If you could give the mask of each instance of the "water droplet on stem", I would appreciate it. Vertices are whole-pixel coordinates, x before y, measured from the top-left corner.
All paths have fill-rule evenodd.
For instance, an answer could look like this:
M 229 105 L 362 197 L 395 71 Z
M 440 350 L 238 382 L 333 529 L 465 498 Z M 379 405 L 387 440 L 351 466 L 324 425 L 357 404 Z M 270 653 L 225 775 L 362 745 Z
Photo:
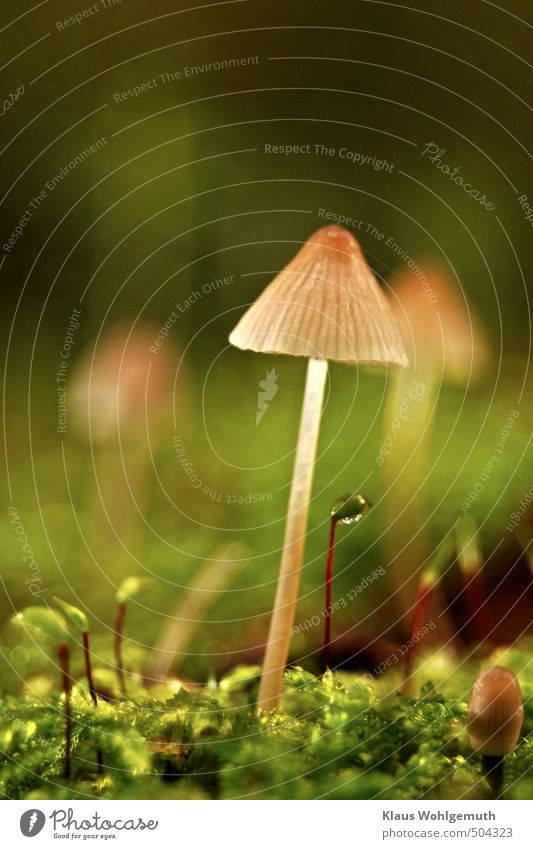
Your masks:
M 330 517 L 333 522 L 339 522 L 343 524 L 355 524 L 359 522 L 372 506 L 371 502 L 359 493 L 355 493 L 341 496 L 333 505 L 330 512 Z

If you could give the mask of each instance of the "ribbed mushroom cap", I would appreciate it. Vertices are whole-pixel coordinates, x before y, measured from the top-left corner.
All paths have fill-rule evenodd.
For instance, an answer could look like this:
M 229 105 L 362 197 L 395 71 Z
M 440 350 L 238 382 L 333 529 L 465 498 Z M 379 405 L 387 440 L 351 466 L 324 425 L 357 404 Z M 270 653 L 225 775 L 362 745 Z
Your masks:
M 436 262 L 419 263 L 419 271 L 406 271 L 400 268 L 391 281 L 393 308 L 402 329 L 411 365 L 417 369 L 437 371 L 453 383 L 462 384 L 479 375 L 485 370 L 489 360 L 489 345 L 484 331 L 474 312 L 450 274 Z
M 311 236 L 289 264 L 278 274 L 244 315 L 230 335 L 229 340 L 236 347 L 266 353 L 275 353 L 362 364 L 407 366 L 408 361 L 399 326 L 386 297 L 376 281 L 354 236 L 339 226 L 326 226 Z
M 468 732 L 471 746 L 483 755 L 500 756 L 505 755 L 515 747 L 521 731 L 524 715 L 520 687 L 516 678 L 512 672 L 504 667 L 494 666 L 483 671 L 475 681 L 468 710 Z

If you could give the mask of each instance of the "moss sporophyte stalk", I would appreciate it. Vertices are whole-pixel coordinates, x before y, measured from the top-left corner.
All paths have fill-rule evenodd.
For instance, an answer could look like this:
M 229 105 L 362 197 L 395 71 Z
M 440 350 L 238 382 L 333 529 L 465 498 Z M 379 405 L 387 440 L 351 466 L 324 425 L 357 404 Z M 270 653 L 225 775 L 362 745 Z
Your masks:
M 133 576 L 129 576 L 122 581 L 117 591 L 116 596 L 115 618 L 114 625 L 114 645 L 115 667 L 120 693 L 126 694 L 126 675 L 124 665 L 122 647 L 123 649 L 123 636 L 127 607 L 127 602 L 136 596 L 149 579 Z
M 65 723 L 65 778 L 69 779 L 71 776 L 71 759 L 72 737 L 72 709 L 71 698 L 72 680 L 70 676 L 69 663 L 69 649 L 67 643 L 63 642 L 59 644 L 58 651 L 59 662 L 62 673 L 62 686 L 64 701 Z
M 413 685 L 413 664 L 415 653 L 419 646 L 419 636 L 427 624 L 430 607 L 435 591 L 438 586 L 443 573 L 453 558 L 455 551 L 453 535 L 449 533 L 439 546 L 427 565 L 422 571 L 413 607 L 407 647 L 405 655 L 403 689 L 404 693 L 411 693 Z
M 482 644 L 487 641 L 497 642 L 497 627 L 491 609 L 483 572 L 483 559 L 476 522 L 472 516 L 464 516 L 458 522 L 456 526 L 457 550 L 458 560 L 463 578 L 464 586 L 470 617 L 469 622 L 472 626 L 476 637 Z
M 330 512 L 330 531 L 326 566 L 325 587 L 324 630 L 322 665 L 323 673 L 329 668 L 330 659 L 332 597 L 333 561 L 336 529 L 338 524 L 353 525 L 357 524 L 371 507 L 370 501 L 360 494 L 343 496 L 335 502 Z
M 89 623 L 86 614 L 77 607 L 64 601 L 54 596 L 54 601 L 61 610 L 67 621 L 81 636 L 85 668 L 89 693 L 95 709 L 98 705 L 98 699 L 93 677 L 92 664 L 90 646 Z M 98 748 L 96 753 L 99 771 L 103 770 L 103 758 L 101 750 Z M 66 660 L 68 665 L 68 653 Z

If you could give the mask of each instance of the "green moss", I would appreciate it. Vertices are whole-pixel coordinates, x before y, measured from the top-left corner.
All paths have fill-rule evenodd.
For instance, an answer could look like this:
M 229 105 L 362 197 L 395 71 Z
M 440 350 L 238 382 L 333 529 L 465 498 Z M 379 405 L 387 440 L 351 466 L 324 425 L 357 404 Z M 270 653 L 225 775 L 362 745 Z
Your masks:
M 8 798 L 131 798 L 298 799 L 321 798 L 346 799 L 486 798 L 489 792 L 478 757 L 470 751 L 465 729 L 467 702 L 442 694 L 428 681 L 417 698 L 408 698 L 391 691 L 392 677 L 373 680 L 366 676 L 326 674 L 321 680 L 297 667 L 286 672 L 286 692 L 279 713 L 257 715 L 254 708 L 259 669 L 241 666 L 215 685 L 191 693 L 183 689 L 167 698 L 155 699 L 133 682 L 129 698 L 100 703 L 95 710 L 85 690 L 77 686 L 73 692 L 74 723 L 71 782 L 63 780 L 63 720 L 61 696 L 53 692 L 46 702 L 23 696 L 4 700 L 0 715 L 1 762 L 0 767 L 0 793 Z M 528 798 L 533 784 L 533 743 L 525 736 L 506 762 L 506 795 L 510 798 Z M 97 770 L 96 750 L 103 753 L 104 769 Z M 525 735 L 531 730 L 531 715 L 526 712 Z

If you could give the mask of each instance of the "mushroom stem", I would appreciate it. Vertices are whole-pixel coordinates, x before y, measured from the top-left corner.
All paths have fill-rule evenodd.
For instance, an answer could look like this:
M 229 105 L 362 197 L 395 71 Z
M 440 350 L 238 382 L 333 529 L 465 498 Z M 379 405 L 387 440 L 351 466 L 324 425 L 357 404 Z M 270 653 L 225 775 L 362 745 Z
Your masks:
M 504 755 L 482 755 L 482 766 L 483 772 L 488 781 L 491 792 L 491 798 L 496 799 L 501 798 L 504 782 Z
M 312 483 L 322 404 L 327 373 L 327 361 L 309 359 L 305 390 L 295 462 L 291 487 L 278 583 L 269 632 L 258 699 L 258 710 L 270 710 L 278 707 L 282 691 L 284 672 L 289 652 L 290 639 L 298 597 L 299 581 L 304 548 Z

